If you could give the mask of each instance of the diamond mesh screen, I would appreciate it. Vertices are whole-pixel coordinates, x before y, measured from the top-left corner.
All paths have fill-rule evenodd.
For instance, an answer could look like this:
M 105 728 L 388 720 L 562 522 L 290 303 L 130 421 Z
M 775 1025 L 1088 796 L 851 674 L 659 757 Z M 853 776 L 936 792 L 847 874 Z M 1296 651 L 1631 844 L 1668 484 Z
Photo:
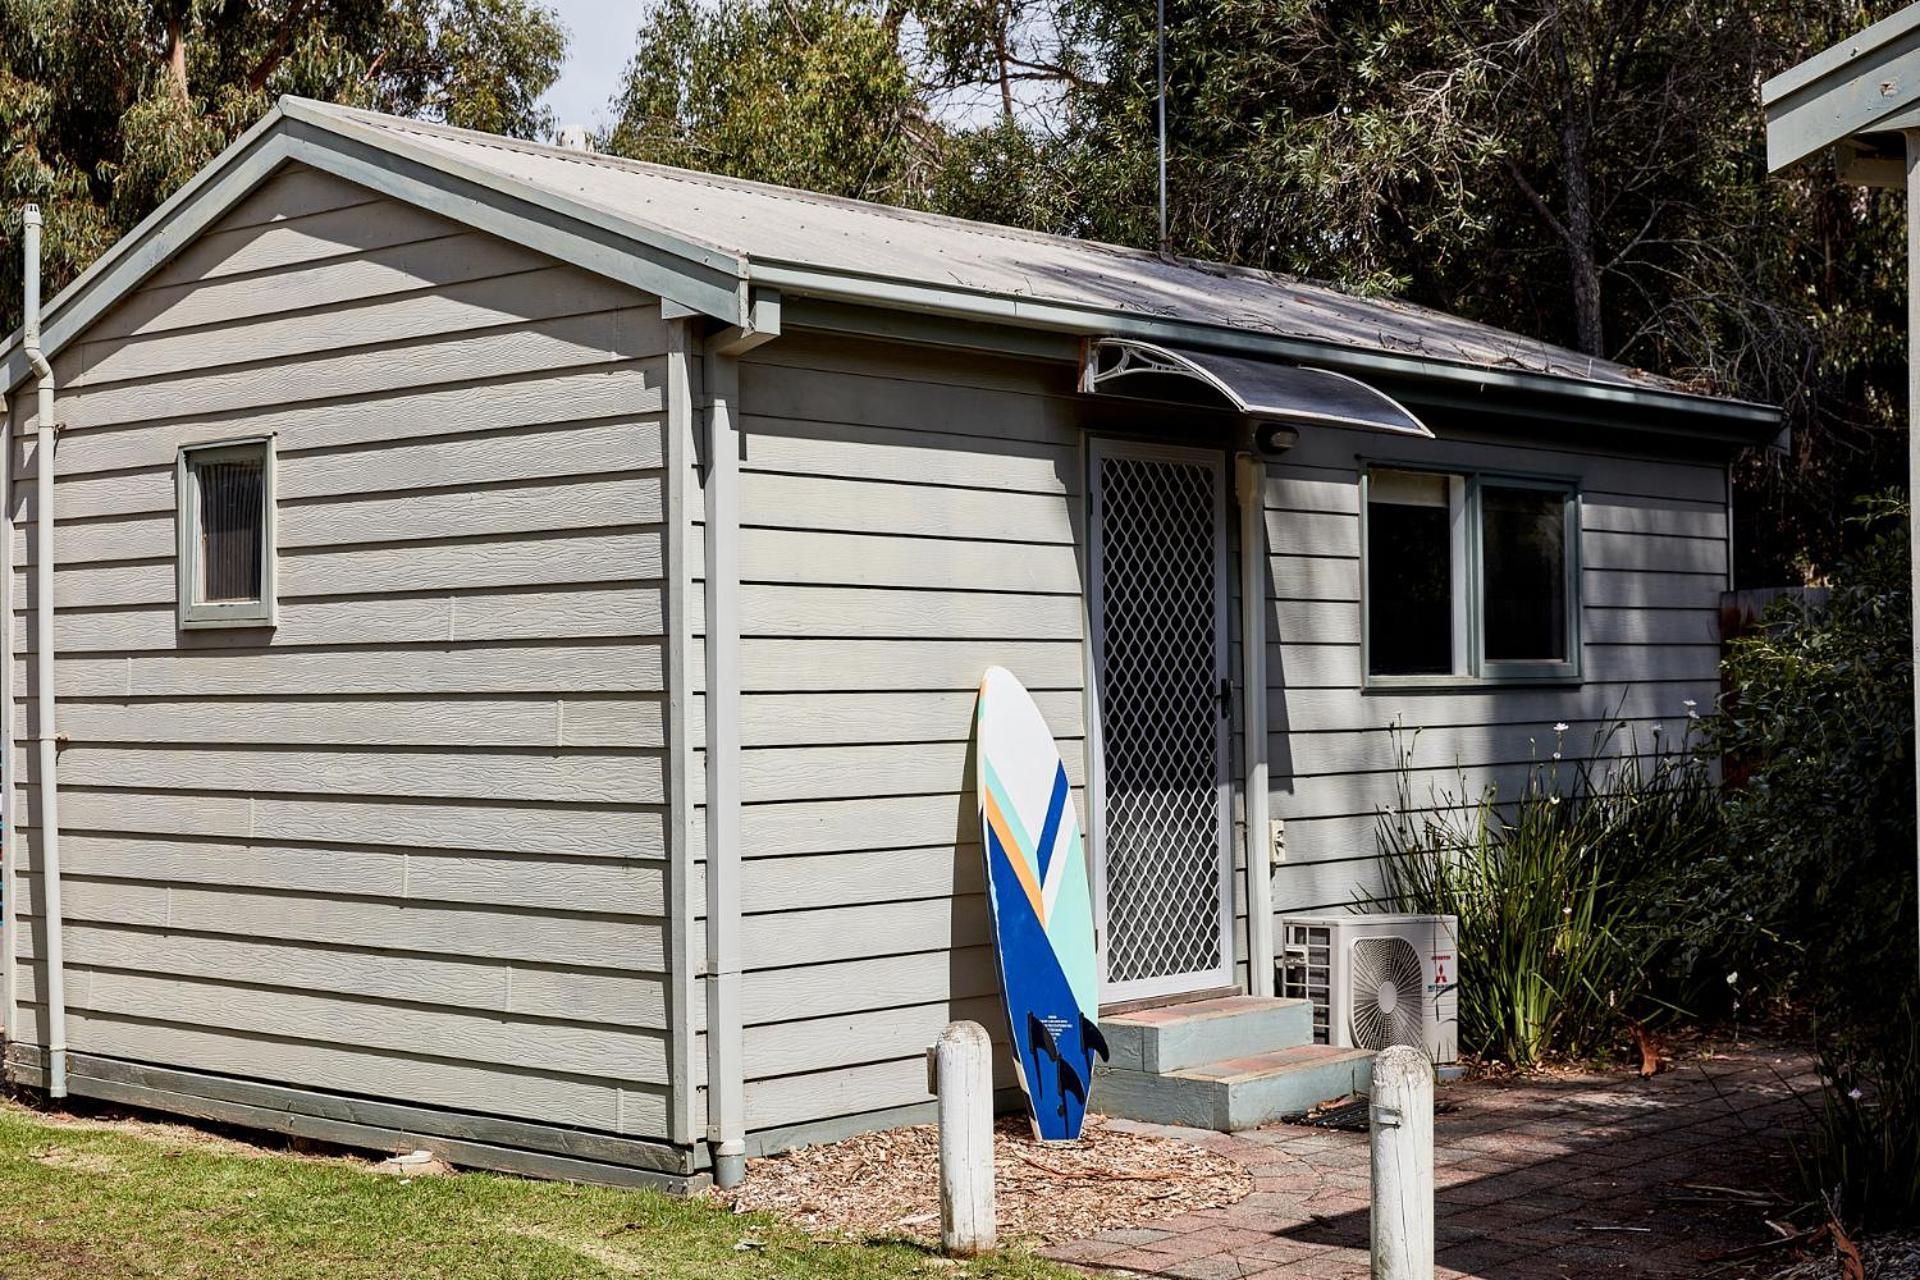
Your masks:
M 1099 460 L 1103 662 L 1102 724 L 1105 810 L 1104 838 L 1109 982 L 1120 983 L 1222 970 L 1221 867 L 1218 610 L 1216 571 L 1216 469 L 1206 464 L 1108 455 Z

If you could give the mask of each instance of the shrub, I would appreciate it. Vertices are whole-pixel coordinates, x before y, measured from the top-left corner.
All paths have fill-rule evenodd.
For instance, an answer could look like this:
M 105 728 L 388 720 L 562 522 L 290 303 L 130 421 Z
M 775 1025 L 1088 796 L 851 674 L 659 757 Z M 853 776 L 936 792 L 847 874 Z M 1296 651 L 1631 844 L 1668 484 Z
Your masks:
M 1720 843 L 1719 813 L 1710 775 L 1681 742 L 1668 749 L 1656 729 L 1645 753 L 1622 722 L 1599 732 L 1585 759 L 1564 762 L 1564 724 L 1557 727 L 1552 758 L 1534 764 L 1519 795 L 1506 802 L 1491 788 L 1475 798 L 1434 787 L 1425 806 L 1416 809 L 1403 771 L 1398 805 L 1380 821 L 1389 896 L 1400 910 L 1452 914 L 1459 918 L 1460 1039 L 1468 1051 L 1528 1068 L 1552 1057 L 1585 1057 L 1613 1046 L 1632 1026 L 1656 1020 L 1672 1007 L 1666 995 L 1700 924 L 1685 870 Z
M 1824 608 L 1776 603 L 1756 633 L 1732 643 L 1725 669 L 1732 688 L 1712 726 L 1712 740 L 1744 781 L 1726 794 L 1729 840 L 1719 868 L 1718 904 L 1730 942 L 1749 948 L 1751 970 L 1806 1011 L 1832 1087 L 1807 1167 L 1821 1194 L 1840 1186 L 1846 1212 L 1870 1222 L 1911 1221 L 1920 1210 L 1920 1064 L 1915 1063 L 1916 973 L 1920 961 L 1915 922 L 1915 839 L 1910 556 L 1904 506 L 1882 498 L 1866 507 L 1869 540 L 1838 568 Z

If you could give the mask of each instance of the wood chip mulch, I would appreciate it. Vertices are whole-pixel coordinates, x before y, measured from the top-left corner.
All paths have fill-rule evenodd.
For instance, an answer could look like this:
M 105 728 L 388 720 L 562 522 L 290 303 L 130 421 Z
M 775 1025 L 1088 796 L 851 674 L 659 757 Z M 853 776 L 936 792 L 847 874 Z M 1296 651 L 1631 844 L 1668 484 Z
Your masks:
M 1867 1280 L 1920 1280 L 1920 1236 L 1910 1232 L 1864 1237 L 1857 1244 L 1861 1265 L 1851 1268 L 1845 1254 L 1829 1241 L 1824 1241 L 1799 1260 L 1772 1274 L 1771 1280 L 1846 1280 L 1851 1275 L 1864 1275 Z
M 1024 1118 L 1011 1117 L 996 1123 L 995 1152 L 998 1229 L 1001 1240 L 1051 1244 L 1237 1202 L 1253 1191 L 1251 1175 L 1235 1161 L 1195 1144 L 1132 1132 L 1089 1116 L 1081 1139 L 1072 1143 L 1035 1142 Z M 739 1212 L 767 1211 L 818 1235 L 938 1240 L 939 1226 L 937 1127 L 929 1125 L 861 1135 L 838 1143 L 805 1148 L 750 1162 L 745 1182 L 734 1191 L 710 1193 Z

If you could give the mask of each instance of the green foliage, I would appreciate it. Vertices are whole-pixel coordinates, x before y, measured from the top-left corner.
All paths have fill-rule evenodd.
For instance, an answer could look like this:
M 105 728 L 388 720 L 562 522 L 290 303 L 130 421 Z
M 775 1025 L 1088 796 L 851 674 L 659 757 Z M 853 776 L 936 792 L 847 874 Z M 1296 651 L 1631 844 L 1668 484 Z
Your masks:
M 1872 1075 L 1848 1074 L 1830 1057 L 1823 1064 L 1830 1077 L 1817 1122 L 1796 1153 L 1802 1180 L 1809 1194 L 1826 1199 L 1844 1219 L 1872 1229 L 1910 1226 L 1920 1219 L 1920 1029 L 1920 1003 L 1910 998 L 1901 1003 L 1899 1022 L 1883 1029 L 1884 1057 Z
M 1755 947 L 1748 966 L 1765 989 L 1789 994 L 1810 1018 L 1832 1087 L 1824 1124 L 1808 1162 L 1822 1192 L 1841 1182 L 1845 1210 L 1872 1219 L 1912 1220 L 1920 1211 L 1920 1061 L 1914 1036 L 1920 1013 L 1914 985 L 1920 962 L 1915 923 L 1915 787 L 1910 552 L 1904 504 L 1884 499 L 1869 504 L 1862 519 L 1869 541 L 1838 569 L 1825 605 L 1776 602 L 1757 632 L 1732 642 L 1725 668 L 1732 692 L 1713 723 L 1713 740 L 1741 780 L 1727 795 L 1729 842 L 1719 868 L 1721 915 L 1740 922 L 1725 931 Z
M 1798 991 L 1814 1010 L 1847 1009 L 1827 1030 L 1840 1038 L 1891 1018 L 1904 992 L 1880 975 L 1916 972 L 1913 887 L 1915 842 L 1911 625 L 1908 537 L 1900 505 L 1874 503 L 1864 521 L 1876 530 L 1867 546 L 1843 563 L 1825 604 L 1776 601 L 1759 629 L 1730 643 L 1724 670 L 1732 692 L 1712 722 L 1713 744 L 1730 760 L 1736 782 L 1726 798 L 1734 852 L 1727 868 L 1729 911 L 1752 916 L 1765 937 L 1783 941 L 1754 973 L 1773 989 Z
M 538 0 L 6 0 L 0 0 L 0 300 L 0 332 L 17 324 L 20 292 L 19 209 L 27 201 L 41 202 L 47 221 L 42 258 L 50 291 L 60 288 L 270 108 L 278 95 L 297 94 L 530 137 L 551 125 L 537 101 L 557 75 L 565 44 L 564 30 Z
M 1560 731 L 1550 759 L 1535 763 L 1518 797 L 1504 801 L 1493 788 L 1476 797 L 1440 789 L 1417 802 L 1402 771 L 1398 803 L 1379 823 L 1389 897 L 1397 910 L 1457 915 L 1459 923 L 1460 1040 L 1464 1050 L 1525 1068 L 1556 1058 L 1586 1058 L 1617 1045 L 1631 1026 L 1651 1023 L 1670 1011 L 1676 975 L 1684 971 L 1700 922 L 1686 869 L 1716 850 L 1723 836 L 1712 778 L 1684 744 L 1668 750 L 1657 729 L 1644 754 L 1618 723 L 1596 737 L 1584 759 L 1565 762 Z
M 617 105 L 618 120 L 605 145 L 623 156 L 850 196 L 918 204 L 924 181 L 921 142 L 929 130 L 921 98 L 897 44 L 893 18 L 877 5 L 829 0 L 667 0 L 649 11 Z

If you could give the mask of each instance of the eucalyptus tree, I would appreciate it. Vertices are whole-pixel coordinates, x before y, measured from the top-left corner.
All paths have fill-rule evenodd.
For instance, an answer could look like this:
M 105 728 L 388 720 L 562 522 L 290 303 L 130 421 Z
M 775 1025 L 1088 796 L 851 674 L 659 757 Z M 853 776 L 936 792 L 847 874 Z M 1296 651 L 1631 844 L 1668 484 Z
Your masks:
M 49 284 L 62 285 L 258 118 L 280 94 L 298 94 L 528 137 L 551 126 L 539 99 L 557 75 L 567 40 L 560 22 L 536 0 L 0 0 L 0 201 L 5 207 L 6 251 L 0 258 L 0 323 L 11 329 L 18 310 L 18 209 L 35 199 L 47 210 L 46 252 Z
M 938 131 L 900 45 L 903 10 L 851 0 L 665 0 L 648 9 L 615 103 L 615 122 L 603 145 L 622 156 L 903 205 L 924 203 L 928 156 L 938 152 Z

